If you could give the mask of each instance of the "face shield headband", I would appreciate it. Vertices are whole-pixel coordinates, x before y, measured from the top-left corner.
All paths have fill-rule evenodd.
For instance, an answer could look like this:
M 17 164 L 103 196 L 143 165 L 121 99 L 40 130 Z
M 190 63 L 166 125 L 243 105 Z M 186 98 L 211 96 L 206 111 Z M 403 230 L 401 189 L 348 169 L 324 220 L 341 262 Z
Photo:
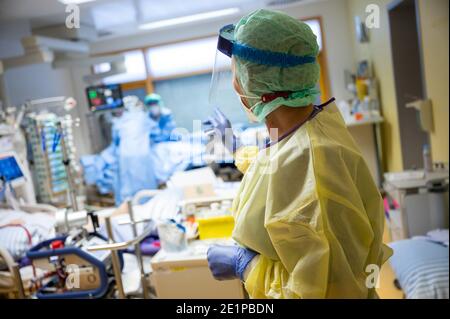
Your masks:
M 234 33 L 235 27 L 231 24 L 226 26 L 225 26 L 220 30 L 217 49 L 230 58 L 234 55 L 242 59 L 255 63 L 263 65 L 279 67 L 284 68 L 289 67 L 293 67 L 309 63 L 316 63 L 316 56 L 300 56 L 258 49 L 244 44 L 239 43 L 234 40 Z

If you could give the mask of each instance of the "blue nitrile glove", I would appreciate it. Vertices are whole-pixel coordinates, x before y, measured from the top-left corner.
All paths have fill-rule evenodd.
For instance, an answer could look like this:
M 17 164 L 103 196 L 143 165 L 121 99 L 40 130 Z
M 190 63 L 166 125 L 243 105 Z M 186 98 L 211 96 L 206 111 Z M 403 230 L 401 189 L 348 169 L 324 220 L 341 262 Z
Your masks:
M 243 275 L 246 268 L 250 262 L 257 254 L 253 251 L 237 246 L 233 246 L 213 245 L 208 249 L 207 256 L 209 267 L 215 279 L 220 280 L 229 280 L 237 278 L 243 280 Z
M 203 125 L 205 126 L 205 133 L 208 135 L 220 134 L 222 142 L 227 149 L 229 151 L 233 154 L 240 146 L 240 142 L 238 138 L 233 133 L 231 124 L 227 117 L 216 107 L 214 110 L 214 116 L 210 116 L 207 120 L 203 121 Z

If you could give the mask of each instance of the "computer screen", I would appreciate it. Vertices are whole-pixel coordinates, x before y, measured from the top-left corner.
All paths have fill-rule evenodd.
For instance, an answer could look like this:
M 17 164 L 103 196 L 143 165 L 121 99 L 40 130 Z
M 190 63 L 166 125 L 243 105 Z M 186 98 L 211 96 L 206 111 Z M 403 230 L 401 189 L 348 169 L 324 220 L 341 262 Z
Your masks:
M 17 161 L 15 156 L 5 156 L 4 157 L 0 156 L 0 178 L 7 182 L 12 182 L 19 179 L 24 177 L 23 173 Z
M 93 86 L 86 88 L 87 95 L 89 108 L 93 112 L 111 110 L 117 109 L 123 107 L 122 92 L 121 88 L 119 84 L 111 84 L 109 85 L 105 85 Z

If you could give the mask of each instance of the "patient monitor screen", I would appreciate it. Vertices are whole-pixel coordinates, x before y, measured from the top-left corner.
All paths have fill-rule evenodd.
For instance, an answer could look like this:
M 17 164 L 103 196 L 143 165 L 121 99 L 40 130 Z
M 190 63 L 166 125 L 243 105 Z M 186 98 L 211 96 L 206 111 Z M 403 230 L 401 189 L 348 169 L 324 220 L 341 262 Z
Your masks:
M 86 91 L 90 110 L 94 112 L 101 111 L 117 109 L 122 107 L 123 105 L 121 88 L 119 84 L 113 84 L 109 85 L 104 85 L 88 87 Z
M 2 157 L 0 155 L 0 178 L 1 178 L 5 181 L 9 182 L 24 177 L 21 169 L 14 156 L 10 156 Z

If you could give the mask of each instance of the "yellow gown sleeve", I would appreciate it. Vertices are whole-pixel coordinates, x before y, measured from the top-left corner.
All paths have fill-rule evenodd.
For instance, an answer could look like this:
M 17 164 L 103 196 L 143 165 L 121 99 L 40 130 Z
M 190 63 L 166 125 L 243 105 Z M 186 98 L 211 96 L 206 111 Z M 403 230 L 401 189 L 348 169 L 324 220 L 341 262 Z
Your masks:
M 335 298 L 377 298 L 375 287 L 370 287 L 366 285 L 367 270 L 363 268 L 359 270 L 354 269 L 343 249 L 342 242 L 333 236 L 327 239 L 323 231 L 316 231 L 308 225 L 296 220 L 293 213 L 290 217 L 280 219 L 266 225 L 267 230 L 280 260 L 274 260 L 260 254 L 259 258 L 249 271 L 245 283 L 245 288 L 251 298 L 306 298 L 310 299 Z M 380 266 L 392 255 L 391 249 L 381 243 L 380 255 L 373 257 L 367 248 L 358 253 L 355 252 L 354 258 L 364 261 L 364 255 L 374 262 L 367 262 Z M 373 242 L 373 237 L 367 234 L 368 246 Z M 354 234 L 349 234 L 350 239 L 355 238 Z
M 327 293 L 328 284 L 329 250 L 326 240 L 306 227 L 296 222 L 282 221 L 280 220 L 272 225 L 267 225 L 267 229 L 273 241 L 274 247 L 279 256 L 280 260 L 272 260 L 262 255 L 261 254 L 256 264 L 250 271 L 245 283 L 246 289 L 251 298 L 274 298 L 278 299 L 293 298 L 325 298 Z
M 258 259 L 254 265 L 249 265 L 251 268 L 245 281 L 245 288 L 251 299 L 264 299 L 268 298 L 281 299 L 295 299 L 300 297 L 290 290 L 283 289 L 283 283 L 286 283 L 289 279 L 289 274 L 280 261 L 274 261 L 262 255 L 258 255 Z
M 255 159 L 258 155 L 259 149 L 257 146 L 243 146 L 238 149 L 234 154 L 235 162 L 235 164 L 239 171 L 241 171 L 244 175 L 250 165 Z

